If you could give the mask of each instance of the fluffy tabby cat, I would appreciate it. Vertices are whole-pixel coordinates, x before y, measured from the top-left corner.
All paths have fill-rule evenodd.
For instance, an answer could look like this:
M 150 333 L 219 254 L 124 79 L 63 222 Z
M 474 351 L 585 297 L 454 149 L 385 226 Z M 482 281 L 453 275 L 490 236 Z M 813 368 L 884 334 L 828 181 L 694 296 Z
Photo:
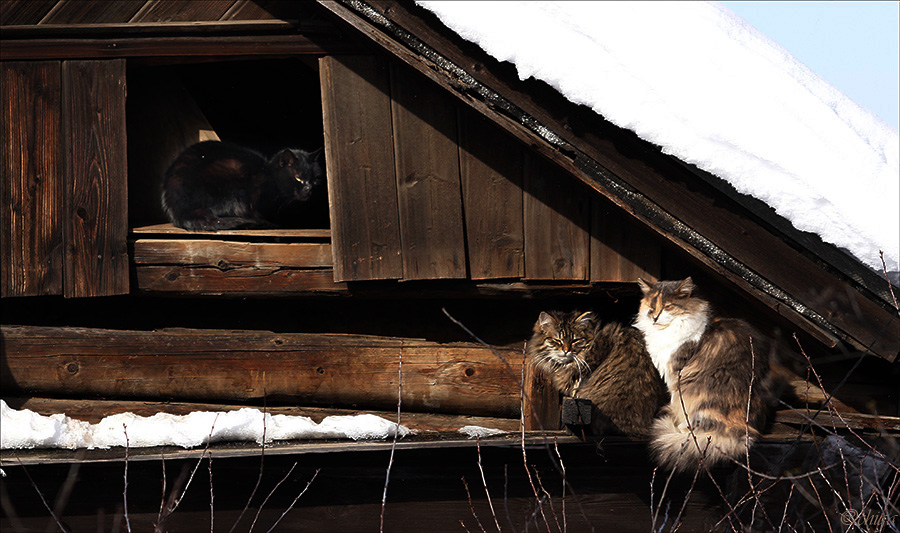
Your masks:
M 633 328 L 616 323 L 602 325 L 592 312 L 565 312 L 541 312 L 534 326 L 534 333 L 527 345 L 527 353 L 533 365 L 550 378 L 553 388 L 565 395 L 589 399 L 593 405 L 591 417 L 591 432 L 595 434 L 618 433 L 634 436 L 645 436 L 659 408 L 666 400 L 665 388 L 646 351 L 641 333 Z
M 212 231 L 228 229 L 266 228 L 292 225 L 291 214 L 296 206 L 308 199 L 312 190 L 322 182 L 324 171 L 320 160 L 321 150 L 310 152 L 284 148 L 267 161 L 261 154 L 246 148 L 218 141 L 205 141 L 193 145 L 182 152 L 167 170 L 163 184 L 162 205 L 171 222 L 184 229 Z
M 634 326 L 643 332 L 650 357 L 662 375 L 670 392 L 670 401 L 653 425 L 651 449 L 660 464 L 679 471 L 697 467 L 701 458 L 709 465 L 723 462 L 730 458 L 741 461 L 763 427 L 767 408 L 772 395 L 769 343 L 743 320 L 713 317 L 708 302 L 693 295 L 695 287 L 691 277 L 680 281 L 639 282 L 644 294 Z

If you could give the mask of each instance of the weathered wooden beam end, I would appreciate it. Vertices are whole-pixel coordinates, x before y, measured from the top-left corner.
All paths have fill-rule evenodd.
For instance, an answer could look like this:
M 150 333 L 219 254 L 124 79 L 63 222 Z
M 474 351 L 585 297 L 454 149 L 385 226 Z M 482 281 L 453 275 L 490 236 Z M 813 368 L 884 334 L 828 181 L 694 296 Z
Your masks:
M 561 421 L 564 426 L 588 426 L 591 422 L 591 413 L 592 403 L 590 400 L 582 398 L 563 397 L 561 407 Z

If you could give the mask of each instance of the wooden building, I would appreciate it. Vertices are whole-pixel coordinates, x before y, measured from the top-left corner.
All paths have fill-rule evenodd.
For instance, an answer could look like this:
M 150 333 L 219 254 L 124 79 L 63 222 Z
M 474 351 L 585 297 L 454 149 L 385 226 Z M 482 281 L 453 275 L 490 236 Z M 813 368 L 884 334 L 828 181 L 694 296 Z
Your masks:
M 472 470 L 476 443 L 454 432 L 467 424 L 517 431 L 524 418 L 528 445 L 538 446 L 550 434 L 579 462 L 595 448 L 560 430 L 557 398 L 546 398 L 539 378 L 525 374 L 522 346 L 540 309 L 594 309 L 605 318 L 628 321 L 638 308 L 637 278 L 673 279 L 692 275 L 713 302 L 782 335 L 812 357 L 827 389 L 835 385 L 847 425 L 859 431 L 890 429 L 900 411 L 900 323 L 889 282 L 830 245 L 797 230 L 766 206 L 571 102 L 542 82 L 519 80 L 514 71 L 444 27 L 433 15 L 409 2 L 238 0 L 166 1 L 1 0 L 0 73 L 2 80 L 2 178 L 0 182 L 0 259 L 2 263 L 1 395 L 11 406 L 93 420 L 127 410 L 142 414 L 254 406 L 317 418 L 333 413 L 372 412 L 394 419 L 401 382 L 402 423 L 422 433 L 399 442 L 410 458 L 395 515 L 388 498 L 388 524 L 436 524 L 437 530 L 455 528 L 474 513 L 461 490 L 421 492 L 414 471 L 423 467 L 421 483 L 458 482 L 457 470 L 433 468 L 434 460 Z M 270 153 L 283 146 L 325 147 L 328 184 L 311 202 L 307 228 L 189 232 L 167 224 L 159 206 L 159 182 L 165 169 L 182 149 L 205 138 L 228 140 Z M 376 528 L 388 442 L 275 444 L 271 464 L 314 458 L 337 475 L 320 483 L 340 493 L 354 474 L 378 495 L 368 499 L 361 489 L 330 499 L 325 488 L 306 505 L 308 519 L 290 527 L 333 531 Z M 583 479 L 593 521 L 624 506 L 628 513 L 620 526 L 646 530 L 651 522 L 643 496 L 651 470 L 642 443 L 622 443 L 607 452 L 621 463 L 584 467 L 615 479 L 603 489 Z M 0 453 L 13 503 L 35 496 L 15 465 L 20 461 L 51 487 L 67 466 L 36 467 L 39 463 L 76 464 L 100 477 L 120 472 L 124 451 Z M 81 495 L 61 512 L 78 529 L 116 522 L 116 506 Z M 256 446 L 223 446 L 212 454 L 237 480 L 260 453 Z M 520 441 L 500 436 L 484 456 L 521 465 Z M 172 516 L 171 530 L 191 530 L 210 516 L 200 504 Z M 28 528 L 47 517 L 46 508 L 12 517 L 4 506 L 4 523 Z M 512 492 L 515 528 L 521 528 L 534 497 Z M 811 403 L 822 400 L 820 387 L 802 372 L 795 378 Z M 685 520 L 709 526 L 708 504 L 694 501 Z M 132 451 L 133 468 L 149 470 L 160 451 Z M 783 436 L 807 423 L 786 411 L 777 421 Z M 164 450 L 173 462 L 201 456 L 203 451 Z M 157 515 L 151 505 L 133 516 L 149 525 Z M 222 488 L 216 501 L 236 500 L 224 515 L 244 504 Z M 521 415 L 523 390 L 538 416 Z M 342 522 L 334 511 L 358 513 Z M 492 346 L 481 344 L 450 317 Z M 494 470 L 489 486 L 504 479 Z M 474 504 L 485 519 L 484 499 Z

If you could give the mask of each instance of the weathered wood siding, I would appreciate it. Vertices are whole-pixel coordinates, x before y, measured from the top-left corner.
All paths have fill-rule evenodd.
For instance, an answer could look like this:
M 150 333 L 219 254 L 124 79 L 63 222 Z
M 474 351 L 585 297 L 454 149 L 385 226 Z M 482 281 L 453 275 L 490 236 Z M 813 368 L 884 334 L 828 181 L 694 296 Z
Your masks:
M 125 110 L 125 66 L 123 60 L 103 61 L 21 62 L 2 64 L 3 117 L 2 134 L 2 176 L 0 184 L 0 238 L 2 245 L 2 296 L 20 296 L 62 294 L 75 297 L 120 294 L 128 292 L 127 217 Z
M 323 57 L 321 75 L 336 281 L 387 279 L 507 279 L 632 282 L 639 275 L 655 279 L 660 269 L 661 244 L 623 218 L 605 214 L 592 198 L 596 194 L 544 159 L 529 154 L 529 148 L 469 110 L 465 110 L 425 77 L 395 64 L 386 69 L 384 60 L 375 56 Z

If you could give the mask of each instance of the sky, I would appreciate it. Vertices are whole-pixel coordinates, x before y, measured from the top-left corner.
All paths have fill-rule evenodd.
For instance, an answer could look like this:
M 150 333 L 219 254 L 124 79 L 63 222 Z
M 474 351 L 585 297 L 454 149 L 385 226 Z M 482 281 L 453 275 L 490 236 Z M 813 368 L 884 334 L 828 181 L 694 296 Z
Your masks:
M 724 1 L 722 4 L 786 49 L 808 67 L 860 105 L 873 112 L 895 129 L 900 129 L 900 2 L 822 2 L 814 1 L 802 2 Z

